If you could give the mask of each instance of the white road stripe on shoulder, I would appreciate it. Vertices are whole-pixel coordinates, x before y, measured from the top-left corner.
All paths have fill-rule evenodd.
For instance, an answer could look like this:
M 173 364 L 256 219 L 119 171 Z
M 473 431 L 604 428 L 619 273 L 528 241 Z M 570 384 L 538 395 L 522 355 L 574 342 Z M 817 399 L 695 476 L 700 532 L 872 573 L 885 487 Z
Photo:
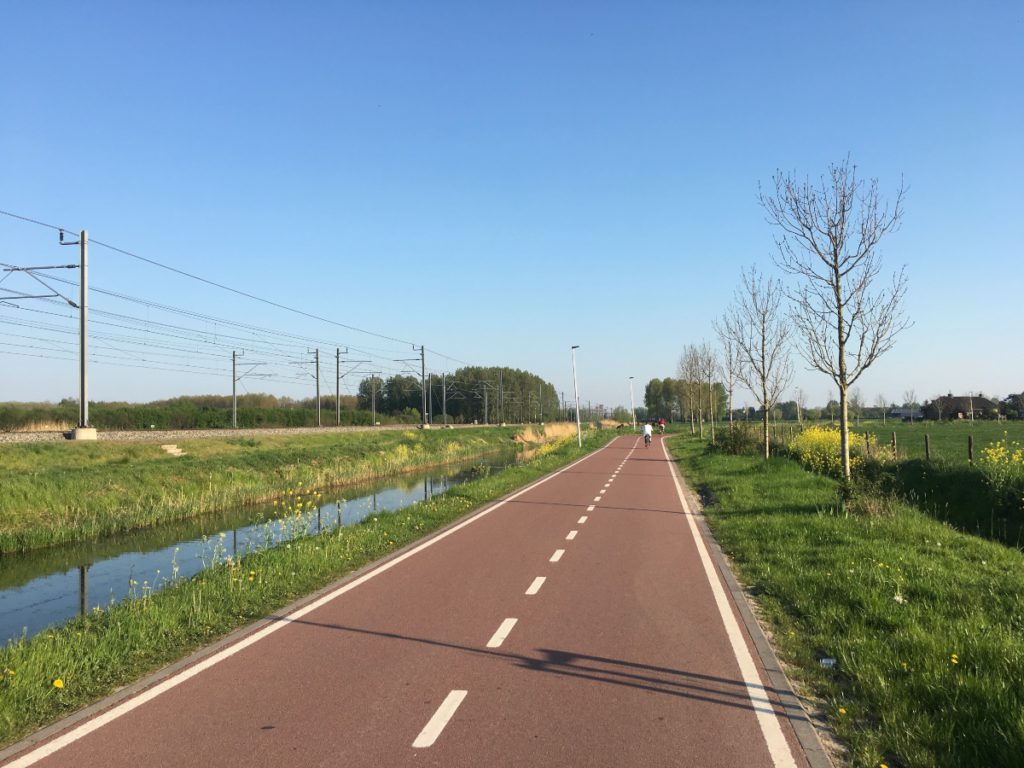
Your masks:
M 728 598 L 697 525 L 692 511 L 683 492 L 679 475 L 663 441 L 661 442 L 663 453 L 670 464 L 673 480 L 700 557 L 706 577 L 710 585 L 734 655 L 737 661 L 748 695 L 775 768 L 796 768 L 796 763 L 782 730 L 777 715 L 765 705 L 768 695 L 729 602 Z
M 576 535 L 577 535 L 578 531 L 574 530 L 572 530 L 566 535 L 566 540 L 571 540 L 575 539 Z
M 524 594 L 529 595 L 534 595 L 538 593 L 541 587 L 544 583 L 547 577 L 536 577 Z
M 584 524 L 588 521 L 588 516 L 584 515 L 585 516 L 581 516 L 578 520 L 578 524 Z
M 586 509 L 587 512 L 593 512 L 595 508 L 595 506 L 593 505 L 589 505 Z
M 465 698 L 468 692 L 464 690 L 452 690 L 445 699 L 412 744 L 413 748 L 424 748 L 432 746 Z
M 517 618 L 506 618 L 488 642 L 486 648 L 497 648 L 501 646 L 517 622 Z
M 553 554 L 549 560 L 549 562 L 555 563 L 559 561 L 565 552 L 565 549 L 557 549 Z

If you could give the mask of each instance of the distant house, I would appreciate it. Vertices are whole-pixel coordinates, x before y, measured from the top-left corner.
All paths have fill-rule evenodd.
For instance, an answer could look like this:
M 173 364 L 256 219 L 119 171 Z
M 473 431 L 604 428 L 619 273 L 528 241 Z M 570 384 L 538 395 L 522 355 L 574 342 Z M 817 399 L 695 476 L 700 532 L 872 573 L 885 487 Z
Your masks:
M 941 396 L 926 404 L 923 409 L 924 417 L 931 420 L 983 419 L 996 419 L 999 415 L 999 408 L 998 404 L 982 396 L 954 396 L 949 394 L 945 396 Z
M 907 408 L 909 407 L 896 407 L 891 409 L 887 413 L 887 418 L 894 419 L 898 419 L 904 421 L 919 421 L 923 419 L 923 413 L 920 407 Z

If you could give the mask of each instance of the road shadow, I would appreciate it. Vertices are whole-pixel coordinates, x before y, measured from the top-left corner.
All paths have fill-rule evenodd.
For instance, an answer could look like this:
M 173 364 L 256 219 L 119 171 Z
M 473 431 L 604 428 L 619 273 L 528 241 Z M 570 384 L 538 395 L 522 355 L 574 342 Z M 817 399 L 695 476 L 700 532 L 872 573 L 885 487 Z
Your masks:
M 530 654 L 519 654 L 378 630 L 273 615 L 270 620 L 351 634 L 447 649 L 474 656 L 512 664 L 527 671 L 573 678 L 593 683 L 641 690 L 654 694 L 686 699 L 734 709 L 771 714 L 792 719 L 806 720 L 806 715 L 798 704 L 788 706 L 774 698 L 787 692 L 764 686 L 748 686 L 741 680 L 611 658 L 596 656 L 557 649 L 537 648 Z

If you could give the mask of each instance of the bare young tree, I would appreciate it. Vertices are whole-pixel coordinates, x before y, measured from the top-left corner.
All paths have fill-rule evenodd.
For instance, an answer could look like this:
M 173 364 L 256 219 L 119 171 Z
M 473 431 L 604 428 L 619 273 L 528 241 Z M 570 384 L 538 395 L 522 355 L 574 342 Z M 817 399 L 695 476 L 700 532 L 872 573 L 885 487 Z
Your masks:
M 705 383 L 707 387 L 707 415 L 711 436 L 711 443 L 715 443 L 715 437 L 714 414 L 715 408 L 713 386 L 713 377 L 718 368 L 718 361 L 714 351 L 708 343 L 704 342 L 697 349 L 697 355 L 700 366 L 700 387 L 702 391 Z M 700 434 L 703 438 L 703 428 Z
M 789 356 L 788 329 L 782 310 L 783 291 L 780 282 L 762 277 L 753 266 L 749 271 L 744 270 L 741 275 L 741 286 L 737 289 L 733 303 L 722 318 L 721 332 L 730 337 L 739 349 L 743 362 L 739 375 L 741 381 L 760 401 L 762 412 L 762 436 L 765 459 L 769 457 L 769 413 L 792 378 L 792 367 Z
M 792 294 L 792 321 L 805 340 L 801 352 L 812 368 L 829 375 L 838 387 L 843 477 L 850 479 L 850 448 L 848 414 L 848 389 L 877 358 L 892 348 L 898 333 L 910 325 L 901 309 L 907 286 L 904 268 L 893 275 L 891 286 L 877 291 L 874 286 L 882 268 L 878 247 L 880 240 L 898 227 L 903 213 L 904 190 L 901 185 L 891 208 L 880 200 L 877 179 L 862 182 L 848 159 L 831 167 L 817 186 L 780 172 L 773 177 L 774 193 L 760 192 L 759 198 L 769 221 L 783 233 L 775 239 L 778 250 L 775 261 L 783 271 L 798 278 L 799 284 Z
M 719 370 L 723 378 L 727 396 L 727 403 L 730 431 L 733 427 L 733 395 L 742 367 L 742 358 L 739 346 L 724 330 L 724 322 L 716 322 L 714 326 L 720 342 L 722 355 Z
M 700 395 L 699 383 L 701 378 L 701 369 L 698 350 L 695 345 L 686 345 L 678 363 L 677 371 L 683 396 L 686 398 L 690 420 L 691 436 L 696 433 L 696 418 L 700 405 L 699 399 Z
M 849 395 L 849 406 L 859 428 L 860 422 L 862 416 L 864 405 L 863 397 L 859 388 L 853 388 Z
M 886 423 L 886 412 L 888 408 L 887 400 L 884 394 L 880 393 L 876 396 L 875 405 L 878 407 L 882 415 L 883 425 Z
M 802 428 L 803 417 L 806 410 L 807 395 L 802 388 L 797 388 L 795 392 L 795 401 L 797 409 L 797 417 L 798 423 Z

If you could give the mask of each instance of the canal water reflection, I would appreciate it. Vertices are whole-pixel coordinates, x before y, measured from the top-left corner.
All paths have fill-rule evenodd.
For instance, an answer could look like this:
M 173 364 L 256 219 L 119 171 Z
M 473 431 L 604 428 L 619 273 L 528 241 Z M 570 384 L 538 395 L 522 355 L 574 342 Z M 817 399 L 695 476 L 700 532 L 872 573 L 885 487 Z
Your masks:
M 398 510 L 441 493 L 478 475 L 484 466 L 488 471 L 503 468 L 516 461 L 513 456 L 433 469 L 428 472 L 406 475 L 373 485 L 341 488 L 337 497 L 310 512 L 308 526 L 279 520 L 280 510 L 272 506 L 253 507 L 195 520 L 177 522 L 115 537 L 18 554 L 0 556 L 0 646 L 24 634 L 28 637 L 98 606 L 106 607 L 148 589 L 158 590 L 174 577 L 187 578 L 203 570 L 217 552 L 236 558 L 301 535 L 358 523 L 373 513 Z

